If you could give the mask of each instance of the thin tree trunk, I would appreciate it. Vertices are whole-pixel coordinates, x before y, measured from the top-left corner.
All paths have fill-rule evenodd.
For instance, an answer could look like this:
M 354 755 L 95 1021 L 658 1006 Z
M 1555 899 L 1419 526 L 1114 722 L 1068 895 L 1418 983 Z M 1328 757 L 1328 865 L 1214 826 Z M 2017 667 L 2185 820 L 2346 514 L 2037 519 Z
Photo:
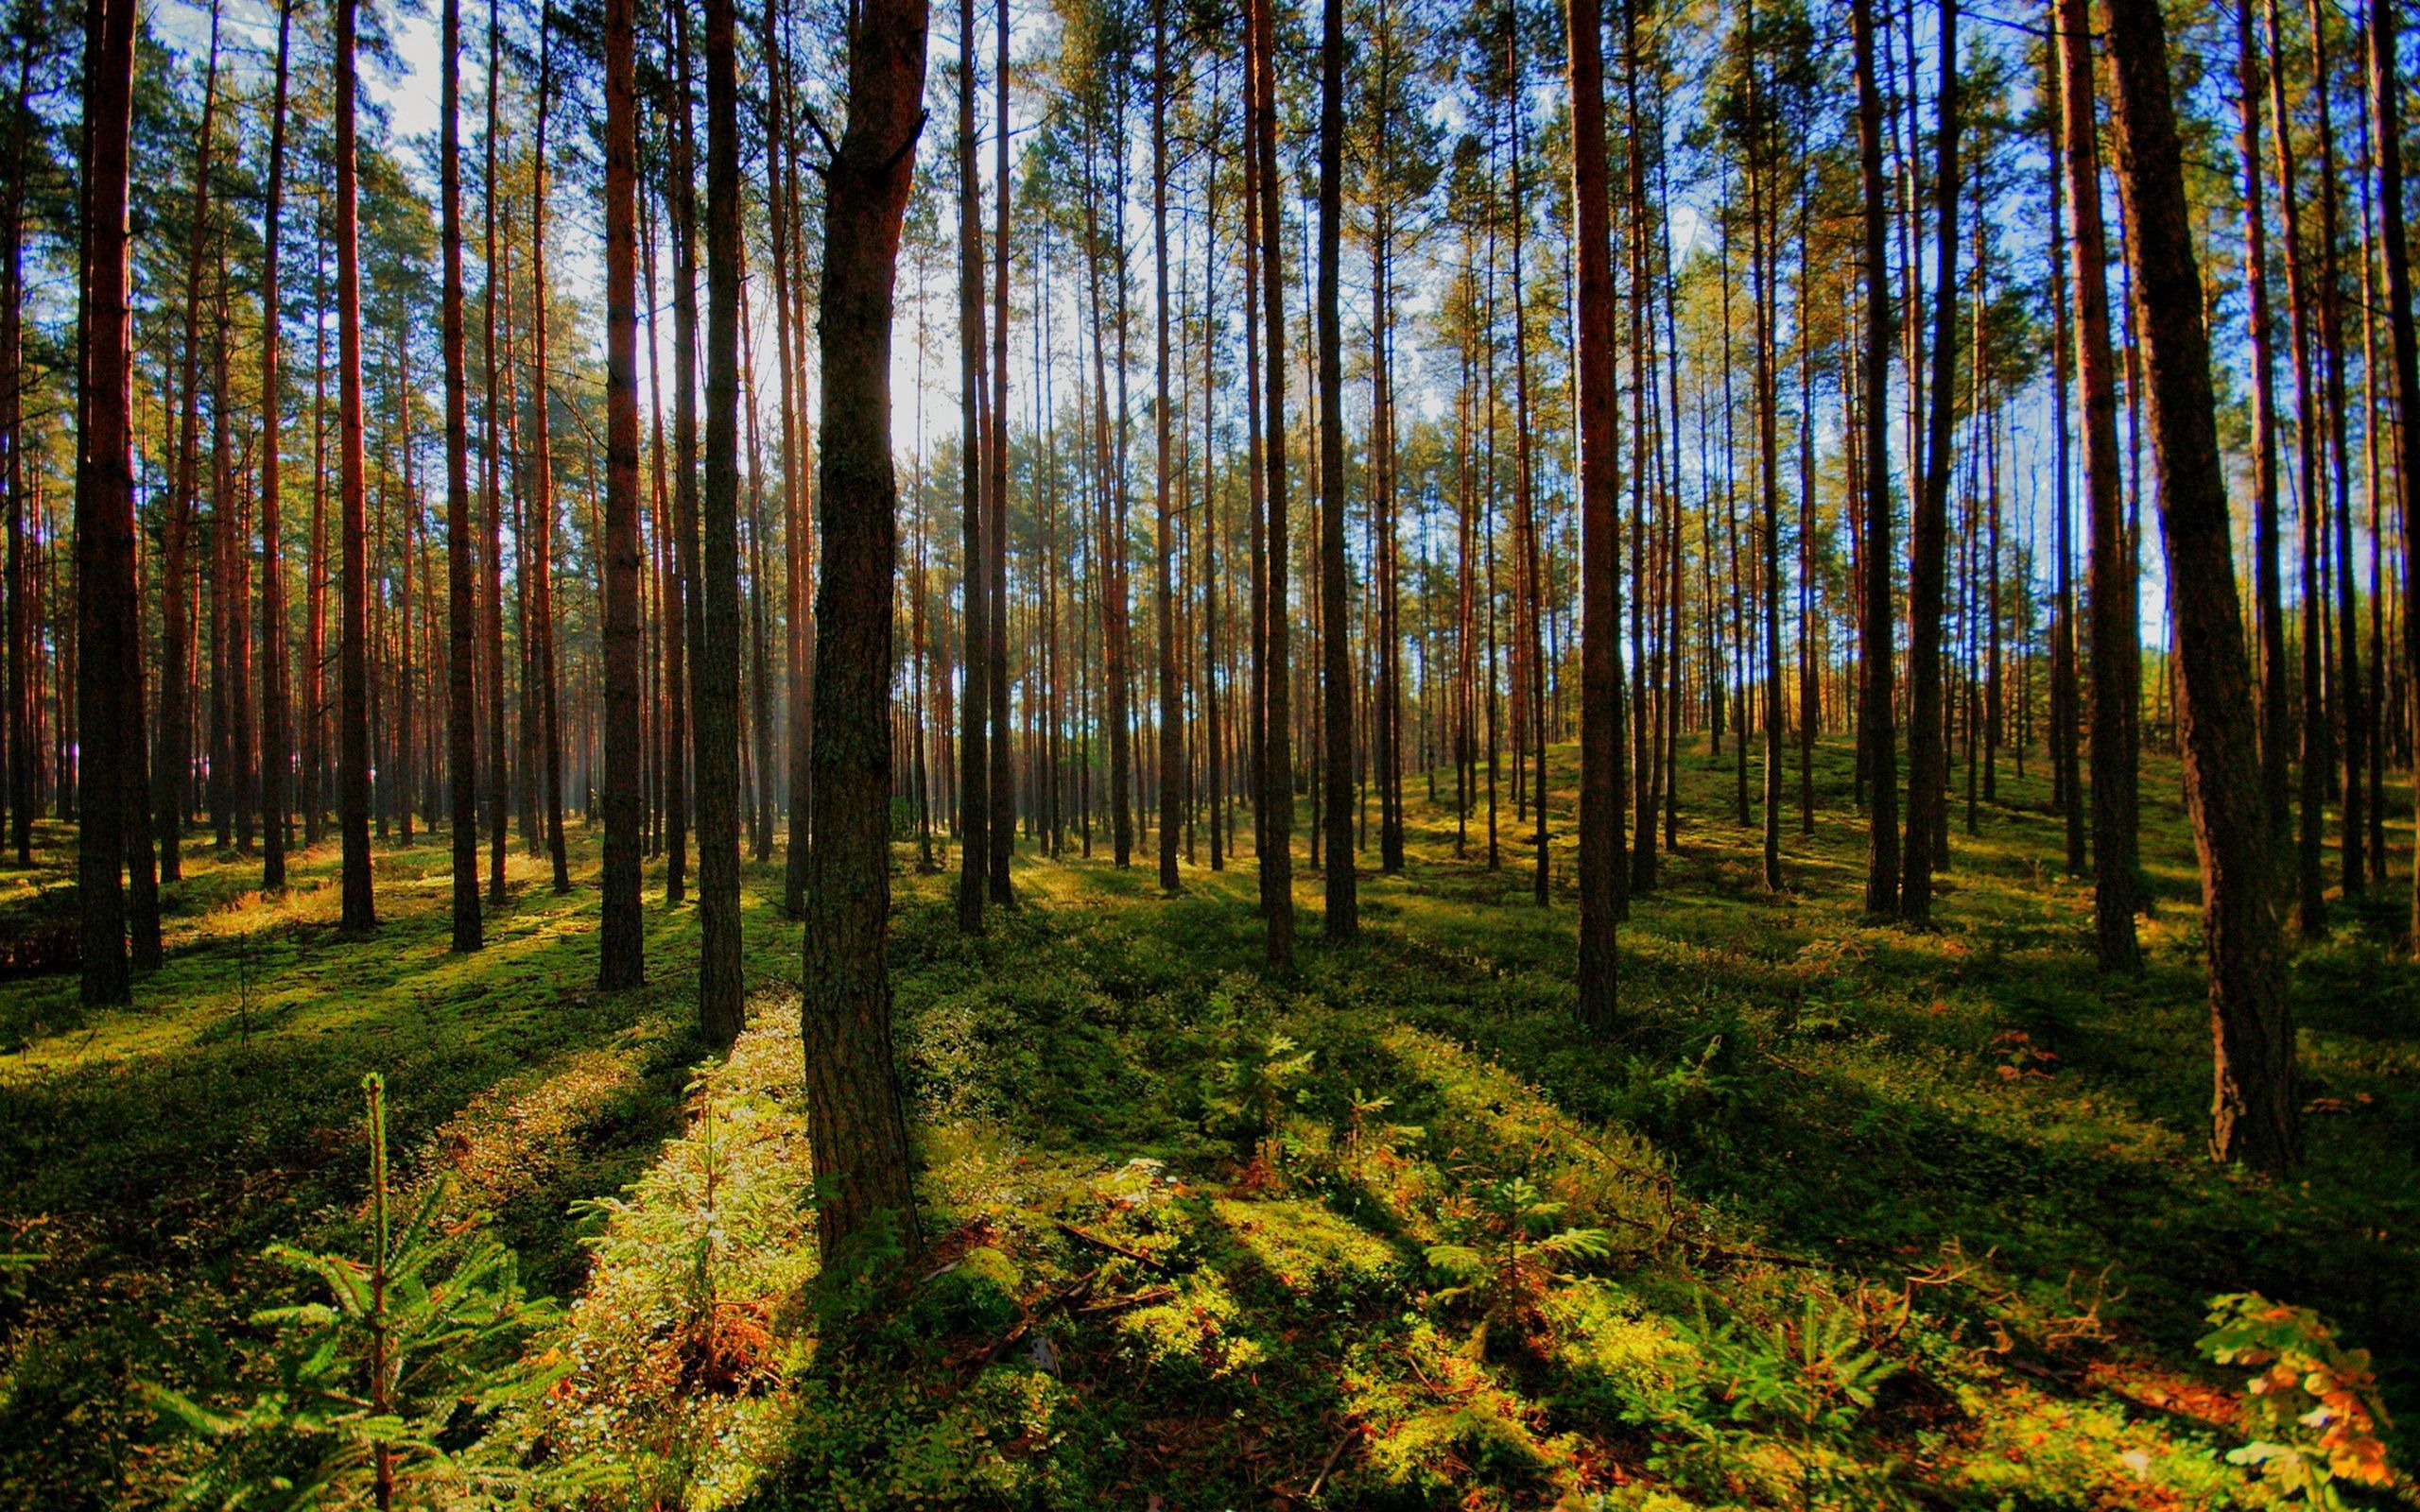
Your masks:
M 1266 961 L 1270 973 L 1288 976 L 1293 971 L 1292 818 L 1289 685 L 1290 627 L 1287 588 L 1288 534 L 1285 411 L 1286 328 L 1283 310 L 1282 188 L 1276 155 L 1276 94 L 1273 0 L 1247 0 L 1252 144 L 1258 193 L 1257 249 L 1260 258 L 1263 310 L 1265 412 L 1262 428 L 1263 481 L 1266 497 L 1265 560 L 1258 609 L 1265 633 L 1260 805 L 1263 841 L 1258 859 L 1260 902 L 1266 922 Z
M 1548 904 L 1549 865 L 1547 797 L 1544 644 L 1541 630 L 1542 584 L 1532 463 L 1526 287 L 1523 271 L 1526 211 L 1523 174 L 1523 123 L 1526 100 L 1519 87 L 1523 77 L 1520 54 L 1512 31 L 1512 10 L 1506 9 L 1508 66 L 1514 85 L 1511 97 L 1511 275 L 1514 330 L 1514 516 L 1516 539 L 1516 633 L 1522 656 L 1516 658 L 1515 678 L 1527 669 L 1528 748 L 1534 761 L 1534 902 L 1542 908 Z
M 282 521 L 282 312 L 279 277 L 285 178 L 291 0 L 280 0 L 262 249 L 261 486 L 262 809 L 264 818 L 263 887 L 271 891 L 285 886 L 292 743 L 288 683 L 288 651 Z M 458 263 L 458 231 L 454 246 Z
M 341 926 L 346 933 L 367 932 L 376 926 L 370 855 L 370 766 L 367 544 L 365 524 L 364 410 L 355 133 L 354 0 L 337 0 L 337 238 L 338 266 L 340 496 L 342 553 L 340 578 L 338 810 L 341 845 Z
M 695 676 L 700 937 L 700 1003 L 701 1026 L 717 1045 L 734 1041 L 745 1022 L 741 954 L 738 754 L 740 630 L 737 533 L 739 356 L 739 306 L 742 267 L 740 157 L 735 0 L 706 0 L 707 246 L 709 302 L 704 486 L 700 509 L 700 592 L 703 628 Z M 870 800 L 887 823 L 887 792 Z M 890 657 L 874 658 L 887 676 Z
M 2215 1056 L 2212 1149 L 2218 1159 L 2273 1172 L 2294 1164 L 2300 1154 L 2292 1024 L 2285 989 L 2285 964 L 2255 772 L 2254 715 L 2228 535 L 2228 504 L 2218 444 L 2201 278 L 2193 254 L 2164 23 L 2154 0 L 2108 0 L 2109 47 L 2116 77 L 2119 179 L 2129 233 L 2125 241 L 2137 311 L 2179 663 L 2177 707 L 2186 791 L 2201 867 Z
M 758 418 L 760 409 L 753 357 L 753 331 L 747 288 L 743 284 L 740 313 L 741 351 L 741 411 L 745 418 L 748 485 L 747 530 L 749 708 L 745 724 L 753 797 L 750 832 L 753 856 L 760 865 L 772 860 L 775 796 L 765 582 L 763 492 L 764 469 Z
M 162 636 L 158 732 L 150 782 L 157 799 L 158 873 L 164 882 L 177 882 L 182 876 L 181 850 L 192 778 L 191 688 L 193 651 L 188 631 L 193 577 L 188 556 L 195 516 L 199 472 L 202 276 L 210 241 L 212 173 L 219 73 L 219 7 L 214 2 L 205 84 L 187 228 L 182 354 L 180 440 L 163 535 L 161 595 Z M 223 776 L 223 763 L 212 768 Z
M 606 116 L 604 185 L 608 449 L 605 507 L 603 637 L 605 732 L 603 895 L 599 942 L 599 988 L 608 991 L 636 987 L 644 981 L 644 921 L 641 900 L 644 809 L 641 800 L 639 432 L 636 371 L 636 105 L 632 0 L 606 0 L 604 21 Z M 455 551 L 457 642 L 455 681 L 468 695 L 467 644 L 460 629 L 467 607 L 468 554 Z M 467 730 L 457 734 L 456 801 L 468 800 Z M 459 0 L 446 0 L 449 17 Z M 458 879 L 458 905 L 465 884 Z
M 983 401 L 986 361 L 980 188 L 975 123 L 976 72 L 974 0 L 959 0 L 960 51 L 958 88 L 960 428 L 962 654 L 959 761 L 960 871 L 957 898 L 958 925 L 967 935 L 984 932 L 983 908 L 989 880 L 988 850 L 993 832 L 990 820 L 990 613 Z
M 505 470 L 502 458 L 506 410 L 498 327 L 500 260 L 498 219 L 497 149 L 500 128 L 498 80 L 501 37 L 497 0 L 490 0 L 482 196 L 485 229 L 485 272 L 483 291 L 485 405 L 483 412 L 483 549 L 487 589 L 482 627 L 488 673 L 487 699 L 490 750 L 487 793 L 487 823 L 489 837 L 489 902 L 499 906 L 506 901 L 507 797 L 510 776 L 506 715 L 503 617 L 502 515 Z
M 1582 540 L 1582 732 L 1579 832 L 1579 1020 L 1590 1031 L 1601 1034 L 1614 1022 L 1617 1010 L 1623 765 L 1616 433 L 1618 422 L 1614 369 L 1614 301 L 1600 8 L 1598 0 L 1567 0 L 1568 78 L 1574 139 L 1573 197 L 1575 235 L 1577 406 Z
M 671 848 L 667 863 L 667 902 L 683 902 L 687 867 L 687 834 L 693 795 L 702 799 L 703 772 L 698 765 L 696 670 L 702 666 L 703 622 L 700 556 L 699 442 L 697 418 L 697 249 L 693 94 L 685 11 L 672 15 L 675 93 L 668 191 L 674 248 L 675 452 L 678 480 L 674 490 L 676 571 L 680 579 L 671 667 L 676 744 L 687 747 L 670 769 Z
M 2054 617 L 2052 622 L 2048 751 L 2052 770 L 2053 804 L 2062 820 L 2068 875 L 2083 876 L 2087 866 L 2078 747 L 2080 720 L 2075 615 L 2072 481 L 2068 410 L 2073 360 L 2066 269 L 2064 105 L 2060 82 L 2060 52 L 2054 41 L 2047 49 L 2050 108 L 2060 113 L 2049 132 L 2050 269 L 2053 332 L 2053 482 Z M 2052 0 L 2049 17 L 2056 27 L 2058 0 Z
M 991 837 L 985 855 L 991 901 L 1006 906 L 1014 901 L 1010 869 L 1015 843 L 1017 806 L 1011 728 L 1008 604 L 1008 484 L 1009 476 L 1007 395 L 1009 297 L 1008 215 L 1011 190 L 1009 170 L 1010 0 L 998 0 L 995 71 L 995 226 L 993 249 L 994 310 L 991 332 L 993 350 L 986 393 L 988 405 L 987 569 L 989 573 L 988 708 L 993 726 L 989 752 Z
M 459 158 L 460 0 L 443 0 L 441 20 L 441 183 L 443 281 L 441 312 L 447 479 L 448 642 L 449 646 L 447 746 L 452 833 L 452 948 L 459 953 L 478 950 L 484 941 L 479 895 L 473 652 L 475 616 L 463 329 L 463 284 Z
M 1183 699 L 1178 679 L 1172 558 L 1174 553 L 1171 461 L 1173 421 L 1170 386 L 1170 325 L 1167 228 L 1167 103 L 1170 88 L 1166 0 L 1152 0 L 1152 200 L 1155 290 L 1155 611 L 1158 624 L 1157 679 L 1159 698 L 1158 764 L 1158 883 L 1165 893 L 1178 889 L 1178 823 L 1185 803 L 1182 765 L 1183 744 L 1178 735 L 1183 716 Z
M 1800 267 L 1796 318 L 1799 376 L 1799 410 L 1796 426 L 1799 456 L 1797 625 L 1799 674 L 1798 714 L 1800 833 L 1810 837 L 1815 833 L 1813 756 L 1822 723 L 1818 663 L 1815 585 L 1818 545 L 1816 527 L 1813 380 L 1814 338 L 1810 330 L 1812 265 L 1809 225 L 1814 189 L 1812 163 L 1802 163 L 1798 198 L 1797 237 Z
M 768 199 L 776 319 L 784 488 L 785 601 L 785 691 L 787 739 L 788 847 L 785 868 L 785 913 L 793 919 L 803 914 L 811 839 L 808 822 L 811 734 L 809 664 L 811 653 L 808 443 L 804 390 L 806 330 L 804 281 L 803 229 L 799 214 L 799 165 L 791 100 L 796 82 L 781 32 L 784 7 L 770 3 L 764 7 L 764 45 L 769 72 L 769 136 L 775 158 Z
M 2401 108 L 2395 8 L 2391 0 L 2368 0 L 2368 68 L 2372 107 L 2373 159 L 2376 163 L 2386 313 L 2396 412 L 2400 417 L 2394 472 L 2401 497 L 2401 528 L 2407 597 L 2402 615 L 2405 668 L 2420 671 L 2420 613 L 2413 613 L 2408 595 L 2412 584 L 2420 584 L 2420 340 L 2415 340 L 2412 288 L 2405 220 Z M 2420 943 L 2420 865 L 2414 865 L 2412 938 Z M 2420 711 L 2420 697 L 2410 708 Z
M 546 269 L 545 215 L 548 188 L 547 144 L 552 103 L 551 9 L 543 8 L 530 212 L 532 341 L 529 531 L 524 542 L 524 572 L 531 586 L 525 633 L 530 642 L 528 660 L 535 682 L 524 695 L 537 704 L 543 833 L 557 893 L 568 892 L 570 885 L 563 818 L 563 765 L 559 660 L 553 581 L 555 506 L 551 435 L 550 294 Z
M 802 1019 L 810 1143 L 820 1191 L 817 1228 L 827 1264 L 885 1235 L 908 1257 L 920 1249 L 904 1109 L 894 1070 L 886 943 L 889 904 L 890 740 L 888 705 L 896 524 L 889 381 L 896 255 L 921 123 L 926 19 L 924 0 L 863 0 L 851 39 L 847 124 L 826 176 L 820 338 L 823 437 L 820 479 L 822 554 L 819 598 L 822 652 L 816 660 L 810 856 L 804 935 Z
M 1325 936 L 1331 942 L 1350 939 L 1357 931 L 1357 870 L 1352 819 L 1354 743 L 1352 667 L 1348 633 L 1341 365 L 1340 264 L 1344 32 L 1342 0 L 1325 0 L 1322 33 L 1319 183 L 1318 355 L 1322 524 L 1320 562 L 1323 677 L 1322 759 L 1325 792 Z
M 2324 423 L 2318 413 L 2312 381 L 2313 311 L 2305 261 L 2290 112 L 2284 80 L 2285 50 L 2276 0 L 2264 6 L 2268 46 L 2273 61 L 2269 82 L 2271 106 L 2277 119 L 2275 153 L 2286 266 L 2296 403 L 2296 473 L 2301 553 L 2299 675 L 2301 696 L 2299 822 L 2281 813 L 2272 837 L 2281 846 L 2293 839 L 2297 924 L 2304 938 L 2319 938 L 2325 932 L 2323 835 L 2326 776 L 2330 767 L 2325 693 L 2319 517 L 2322 508 L 2319 468 Z
M 302 765 L 304 846 L 316 847 L 322 837 L 328 768 L 328 729 L 326 685 L 326 597 L 328 579 L 327 511 L 326 295 L 327 206 L 324 192 L 319 198 L 315 243 L 313 307 L 314 317 L 313 486 L 309 543 L 306 555 L 304 671 L 305 688 Z
M 2257 639 L 2260 791 L 2267 832 L 2279 844 L 2290 832 L 2290 720 L 2282 602 L 2276 405 L 2273 349 L 2274 324 L 2269 284 L 2265 208 L 2265 170 L 2260 160 L 2263 68 L 2260 45 L 2255 39 L 2252 0 L 2240 0 L 2238 21 L 2239 120 L 2245 225 L 2245 270 L 2253 384 L 2253 467 L 2254 592 Z M 2277 127 L 2282 134 L 2290 124 L 2281 116 Z
M 2092 745 L 2092 812 L 2097 955 L 2101 970 L 2131 974 L 2142 969 L 2135 931 L 2138 809 L 2135 715 L 2140 695 L 2135 548 L 2125 522 L 2118 471 L 2116 416 L 2091 45 L 2086 0 L 2056 0 L 2066 196 L 2073 221 L 2070 243 L 2074 320 L 2082 402 L 2086 495 L 2091 529 Z
M 1943 717 L 1942 620 L 1956 381 L 1959 132 L 1956 26 L 1957 0 L 1942 0 L 1939 42 L 1941 82 L 1938 97 L 1938 161 L 1933 186 L 1937 217 L 1931 400 L 1923 495 L 1912 520 L 1910 613 L 1910 705 L 1909 797 L 1900 911 L 1904 920 L 1920 923 L 1929 920 L 1936 859 L 1936 824 L 1945 809 L 1946 747 Z
M 1857 81 L 1861 213 L 1862 274 L 1865 285 L 1865 347 L 1860 365 L 1863 497 L 1859 744 L 1869 799 L 1865 911 L 1878 917 L 1896 913 L 1898 887 L 1897 774 L 1894 698 L 1893 506 L 1889 459 L 1889 366 L 1896 336 L 1886 251 L 1887 191 L 1882 171 L 1882 105 L 1876 66 L 1873 0 L 1852 0 L 1852 25 Z
M 1636 0 L 1626 0 L 1622 7 L 1627 184 L 1626 243 L 1630 266 L 1629 339 L 1633 396 L 1634 470 L 1631 536 L 1638 595 L 1631 618 L 1631 696 L 1634 707 L 1627 756 L 1615 759 L 1615 782 L 1634 793 L 1633 836 L 1628 850 L 1628 885 L 1616 882 L 1616 918 L 1625 914 L 1628 894 L 1651 892 L 1657 881 L 1656 764 L 1650 690 L 1653 679 L 1646 645 L 1649 623 L 1647 539 L 1654 472 L 1648 441 L 1651 379 L 1649 337 L 1646 247 L 1649 232 L 1644 182 L 1638 88 L 1640 67 Z M 1604 438 L 1608 470 L 1616 490 L 1612 509 L 1618 510 L 1620 443 L 1616 412 L 1614 431 Z M 1607 573 L 1618 580 L 1620 557 L 1617 520 L 1606 543 Z M 1618 857 L 1625 846 L 1617 816 L 1612 845 Z M 1621 624 L 1617 588 L 1610 624 Z M 1618 705 L 1621 694 L 1617 683 L 1613 696 Z
M 1216 417 L 1218 335 L 1217 310 L 1218 151 L 1213 145 L 1203 165 L 1204 236 L 1203 347 L 1201 382 L 1202 507 L 1199 539 L 1201 551 L 1202 691 L 1211 870 L 1223 871 L 1227 853 L 1226 816 L 1231 811 L 1225 778 L 1223 736 L 1219 691 L 1221 603 L 1218 572 L 1218 520 L 1216 481 L 1218 455 Z M 1210 122 L 1213 144 L 1224 125 L 1216 62 L 1211 65 Z M 1046 547 L 1042 554 L 1046 585 L 1050 556 Z
M 7 491 L 6 611 L 8 798 L 10 843 L 20 868 L 32 866 L 32 826 L 40 783 L 39 697 L 33 642 L 37 621 L 29 602 L 37 587 L 28 532 L 31 477 L 26 466 L 23 405 L 23 329 L 26 236 L 25 182 L 30 141 L 37 128 L 30 112 L 35 38 L 23 31 L 18 35 L 19 77 L 7 121 L 9 173 L 0 189 L 0 237 L 7 241 L 0 269 L 0 446 L 7 450 L 0 482 Z
M 2334 520 L 2336 631 L 2340 643 L 2337 700 L 2342 709 L 2342 881 L 2344 897 L 2357 897 L 2364 891 L 2365 804 L 2361 780 L 2369 720 L 2363 699 L 2356 603 L 2348 437 L 2349 425 L 2342 318 L 2342 283 L 2340 257 L 2340 194 L 2332 107 L 2333 78 L 2327 57 L 2325 15 L 2315 4 L 2308 10 L 2313 29 L 2313 76 L 2317 96 L 2320 161 L 2320 337 L 2326 367 L 2325 410 L 2331 439 L 2330 509 Z
M 130 1002 L 127 944 L 128 901 L 122 869 L 129 853 L 149 854 L 139 736 L 129 694 L 140 695 L 134 504 L 130 432 L 128 201 L 136 19 L 129 0 L 95 0 L 86 7 L 79 307 L 80 361 L 76 509 L 77 719 L 85 755 L 78 777 L 78 900 L 81 928 L 80 1000 L 89 1006 Z

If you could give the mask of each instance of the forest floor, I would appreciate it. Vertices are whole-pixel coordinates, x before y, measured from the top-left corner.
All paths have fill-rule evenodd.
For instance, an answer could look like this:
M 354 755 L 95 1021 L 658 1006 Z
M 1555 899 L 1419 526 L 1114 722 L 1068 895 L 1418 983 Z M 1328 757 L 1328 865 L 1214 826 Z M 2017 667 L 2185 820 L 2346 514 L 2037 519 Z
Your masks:
M 2147 973 L 2113 982 L 2091 968 L 2089 890 L 2066 876 L 2041 772 L 2009 777 L 1970 834 L 1961 795 L 1935 929 L 1871 928 L 1858 918 L 1864 848 L 1843 744 L 1820 750 L 1815 834 L 1784 827 L 1786 892 L 1764 892 L 1757 831 L 1732 823 L 1733 770 L 1695 741 L 1685 758 L 1680 844 L 1622 930 L 1622 1022 L 1601 1040 L 1572 1030 L 1573 750 L 1557 750 L 1552 908 L 1540 911 L 1507 815 L 1501 869 L 1455 853 L 1453 816 L 1413 778 L 1409 869 L 1362 880 L 1362 937 L 1321 943 L 1316 873 L 1300 875 L 1301 974 L 1264 980 L 1251 868 L 1186 869 L 1180 896 L 1160 897 L 1149 866 L 1018 858 L 1019 906 L 977 940 L 954 931 L 947 885 L 899 848 L 893 943 L 898 1043 L 921 1163 L 926 1263 L 818 1276 L 796 1055 L 797 929 L 780 918 L 778 864 L 746 873 L 752 1024 L 729 1058 L 708 1058 L 690 1031 L 694 907 L 666 908 L 649 865 L 649 988 L 595 992 L 596 847 L 582 834 L 567 897 L 519 849 L 481 954 L 446 953 L 447 855 L 434 845 L 380 850 L 378 936 L 338 938 L 333 844 L 308 855 L 282 899 L 258 895 L 256 863 L 197 849 L 168 900 L 168 961 L 125 1011 L 80 1011 L 71 975 L 0 984 L 0 1504 L 52 1508 L 163 1504 L 215 1453 L 147 1406 L 147 1383 L 218 1400 L 272 1371 L 272 1330 L 251 1316 L 305 1291 L 262 1250 L 281 1239 L 358 1252 L 364 1220 L 360 1076 L 383 1072 L 403 1177 L 447 1181 L 453 1228 L 499 1237 L 562 1312 L 525 1344 L 553 1384 L 519 1407 L 523 1445 L 589 1475 L 591 1505 L 996 1506 L 2218 1507 L 2288 1504 L 2277 1485 L 2235 1463 L 2246 1375 L 2196 1355 L 2214 1297 L 2249 1290 L 2319 1313 L 2376 1357 L 2390 1405 L 2420 1421 L 2420 978 L 2386 947 L 2407 904 L 2403 882 L 2347 905 L 2293 968 L 2311 1158 L 2282 1183 L 2216 1167 L 2204 1153 L 2210 1074 L 2194 868 L 2172 762 L 2146 764 Z M 0 926 L 60 917 L 73 879 L 68 830 L 44 826 L 37 869 L 0 873 Z

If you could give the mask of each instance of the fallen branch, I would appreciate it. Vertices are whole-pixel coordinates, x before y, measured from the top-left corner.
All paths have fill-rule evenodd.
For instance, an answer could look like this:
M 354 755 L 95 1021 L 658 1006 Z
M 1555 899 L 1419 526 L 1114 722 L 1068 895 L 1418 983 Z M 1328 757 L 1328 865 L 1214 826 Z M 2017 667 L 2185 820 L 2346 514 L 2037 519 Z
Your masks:
M 1071 1309 L 1073 1313 L 1089 1315 L 1151 1304 L 1172 1298 L 1176 1294 L 1175 1287 L 1163 1285 L 1122 1296 L 1097 1299 Z
M 977 1370 L 987 1366 L 1029 1332 L 1035 1324 L 1064 1309 L 1078 1297 L 1089 1289 L 1100 1275 L 1100 1267 L 1096 1268 L 1079 1277 L 1029 1310 L 1001 1337 L 971 1361 Z
M 1315 1500 L 1347 1445 L 1359 1435 L 1360 1428 L 1357 1423 L 1348 1427 L 1332 1447 L 1305 1495 L 1305 1500 Z
M 1055 1226 L 1068 1235 L 1100 1249 L 1131 1260 L 1163 1273 L 1167 1272 L 1167 1266 L 1156 1257 L 1091 1232 L 1064 1220 L 1053 1219 Z

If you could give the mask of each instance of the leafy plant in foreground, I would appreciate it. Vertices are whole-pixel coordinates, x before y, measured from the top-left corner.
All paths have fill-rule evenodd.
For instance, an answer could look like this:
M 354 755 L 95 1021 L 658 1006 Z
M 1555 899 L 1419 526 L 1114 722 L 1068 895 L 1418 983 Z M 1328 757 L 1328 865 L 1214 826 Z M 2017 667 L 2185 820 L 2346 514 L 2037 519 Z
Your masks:
M 536 1400 L 557 1374 L 544 1362 L 523 1361 L 521 1346 L 557 1315 L 551 1302 L 524 1296 L 513 1253 L 493 1240 L 450 1232 L 439 1220 L 447 1187 L 435 1182 L 399 1229 L 391 1222 L 384 1082 L 375 1072 L 363 1078 L 371 1164 L 371 1248 L 366 1259 L 278 1244 L 267 1257 L 321 1284 L 329 1299 L 260 1311 L 251 1320 L 278 1332 L 271 1350 L 279 1383 L 234 1411 L 220 1411 L 161 1385 L 146 1384 L 145 1395 L 170 1419 L 220 1444 L 210 1464 L 182 1487 L 187 1502 L 299 1509 L 372 1503 L 382 1510 L 417 1502 L 441 1486 L 477 1489 L 493 1502 L 527 1478 L 486 1432 L 500 1409 Z
M 2263 1476 L 2288 1494 L 2329 1509 L 2344 1507 L 2338 1483 L 2381 1487 L 2392 1486 L 2394 1477 L 2377 1430 L 2387 1419 L 2367 1350 L 2344 1349 L 2326 1321 L 2311 1310 L 2273 1302 L 2255 1292 L 2214 1297 L 2208 1318 L 2215 1329 L 2197 1342 L 2200 1352 L 2219 1365 L 2257 1366 L 2244 1386 L 2243 1411 L 2247 1443 L 2228 1452 L 2229 1462 L 2258 1467 Z

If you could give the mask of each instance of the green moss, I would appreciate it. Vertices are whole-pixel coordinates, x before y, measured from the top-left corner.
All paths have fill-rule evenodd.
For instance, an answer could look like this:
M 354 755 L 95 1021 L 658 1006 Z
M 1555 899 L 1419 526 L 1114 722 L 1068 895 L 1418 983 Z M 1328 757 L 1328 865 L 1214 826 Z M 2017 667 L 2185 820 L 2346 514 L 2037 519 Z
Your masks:
M 979 1246 L 969 1249 L 925 1285 L 918 1298 L 919 1321 L 951 1332 L 986 1335 L 996 1332 L 1019 1317 L 1023 1277 L 1016 1263 L 998 1248 Z
M 1292 1199 L 1252 1201 L 1219 1199 L 1210 1204 L 1213 1215 L 1268 1280 L 1296 1297 L 1345 1301 L 1399 1280 L 1405 1266 L 1396 1249 L 1317 1203 Z

